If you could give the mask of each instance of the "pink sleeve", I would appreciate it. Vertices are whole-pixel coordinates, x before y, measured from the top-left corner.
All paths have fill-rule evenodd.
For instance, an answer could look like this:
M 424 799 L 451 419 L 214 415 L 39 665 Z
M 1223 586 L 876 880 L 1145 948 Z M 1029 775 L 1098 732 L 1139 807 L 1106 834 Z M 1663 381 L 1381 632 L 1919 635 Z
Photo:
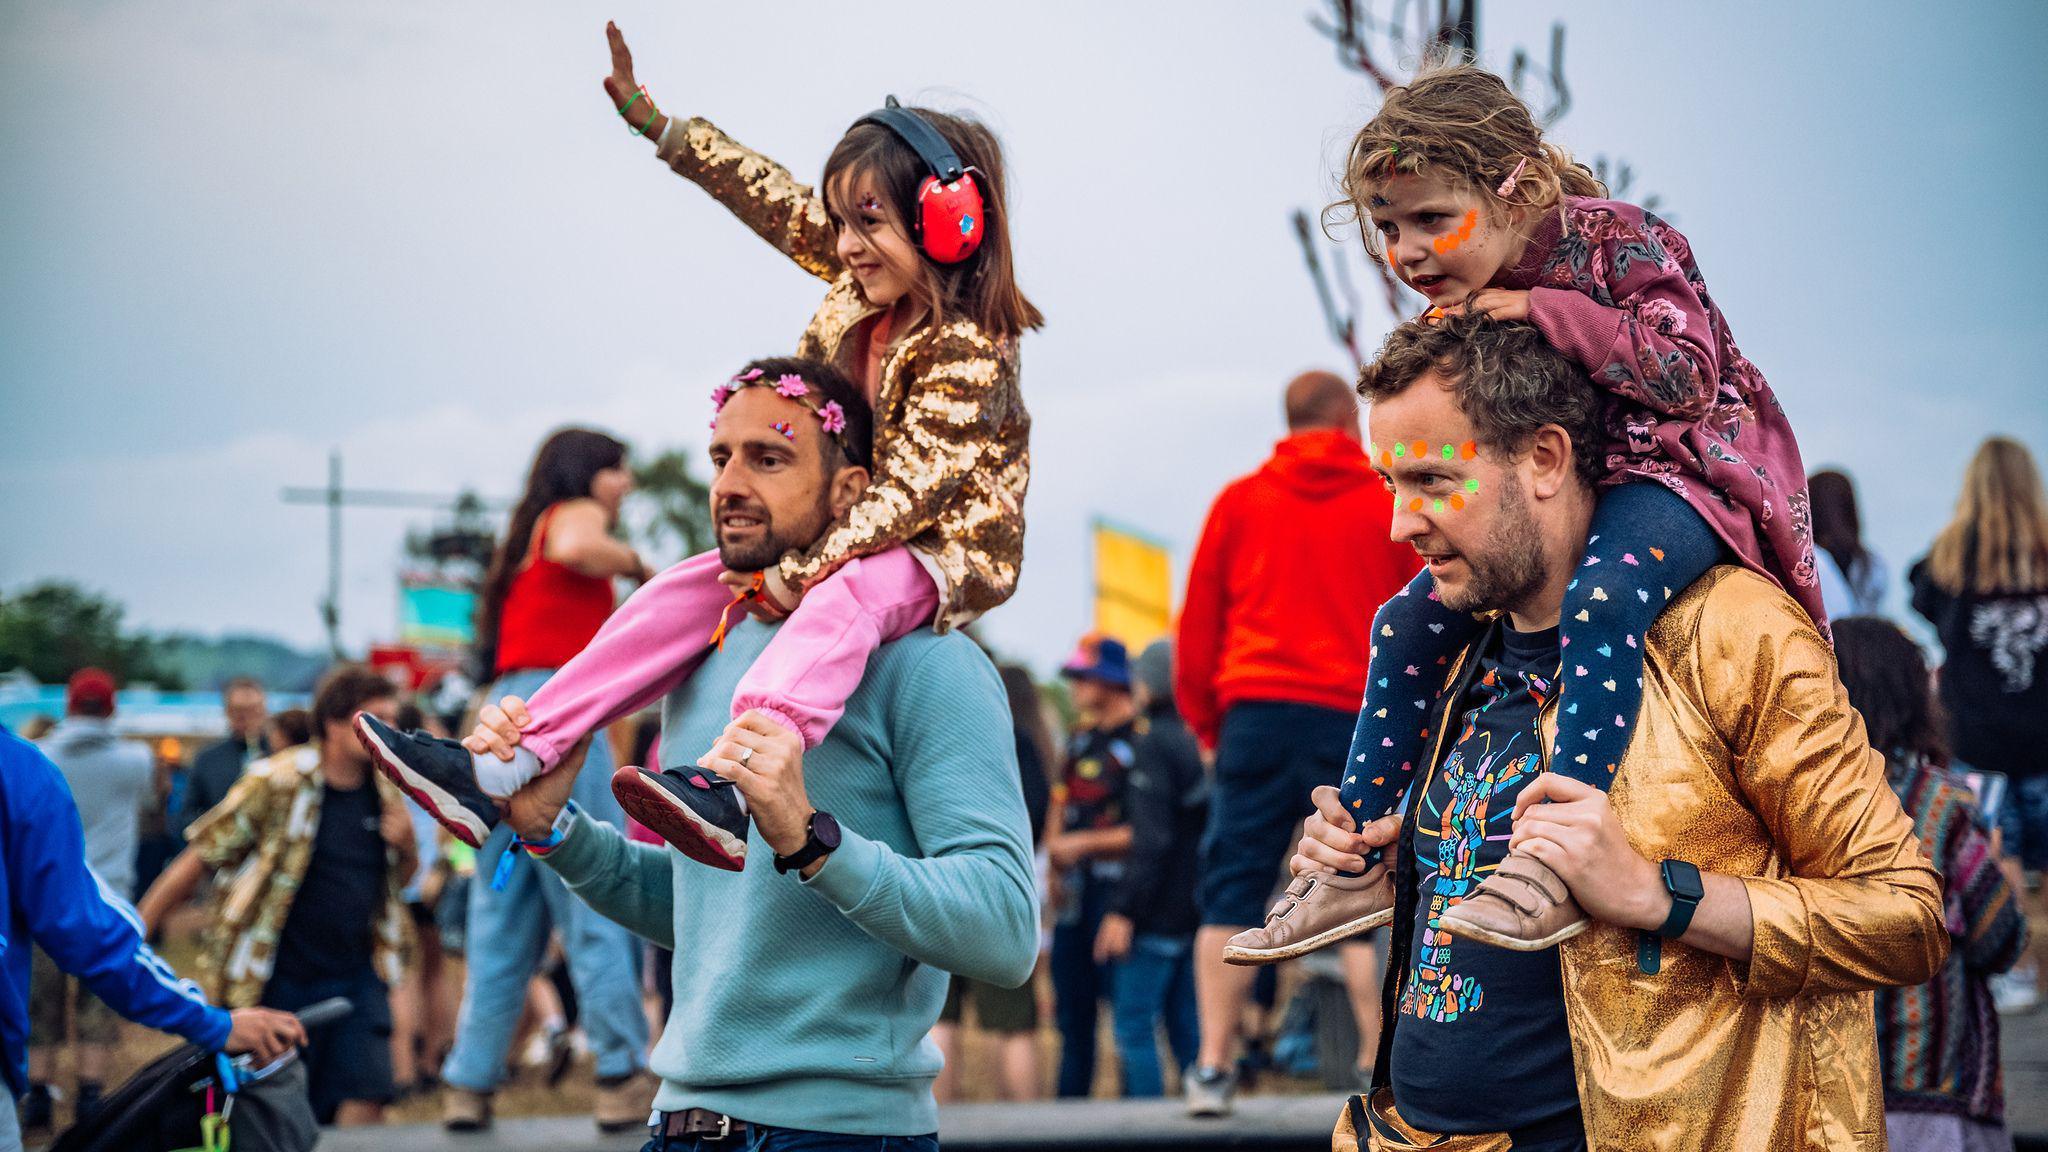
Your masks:
M 1606 279 L 1616 306 L 1608 307 L 1572 288 L 1536 287 L 1530 291 L 1529 316 L 1552 344 L 1584 367 L 1597 385 L 1667 416 L 1693 421 L 1707 414 L 1716 400 L 1720 368 L 1710 315 L 1677 257 L 1658 239 L 1618 219 L 1592 255 L 1593 273 Z

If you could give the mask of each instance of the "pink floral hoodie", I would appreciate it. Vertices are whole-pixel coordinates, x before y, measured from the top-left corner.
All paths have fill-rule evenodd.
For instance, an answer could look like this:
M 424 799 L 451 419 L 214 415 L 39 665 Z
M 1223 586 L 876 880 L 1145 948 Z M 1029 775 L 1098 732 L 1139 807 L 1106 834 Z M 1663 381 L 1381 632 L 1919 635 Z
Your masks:
M 1614 401 L 1606 410 L 1606 485 L 1639 478 L 1663 483 L 1696 509 L 1745 566 L 1770 577 L 1796 599 L 1825 634 L 1826 626 L 1813 550 L 1804 468 L 1790 424 L 1762 374 L 1739 350 L 1694 261 L 1689 241 L 1669 224 L 1633 204 L 1568 196 L 1563 217 L 1548 213 L 1518 266 L 1503 275 L 1497 286 L 1530 291 L 1529 315 L 1553 346 L 1581 364 Z

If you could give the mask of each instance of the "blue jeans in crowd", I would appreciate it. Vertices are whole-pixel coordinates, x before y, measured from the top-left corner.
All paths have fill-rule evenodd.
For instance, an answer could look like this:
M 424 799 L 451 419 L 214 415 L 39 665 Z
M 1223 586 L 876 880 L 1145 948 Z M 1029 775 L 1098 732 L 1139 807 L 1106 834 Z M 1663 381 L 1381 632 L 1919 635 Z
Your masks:
M 443 1070 L 446 1083 L 481 1094 L 493 1091 L 506 1075 L 506 1061 L 530 981 L 543 963 L 551 931 L 559 931 L 579 1010 L 579 1023 L 594 1051 L 598 1078 L 626 1077 L 643 1067 L 649 1032 L 639 996 L 637 941 L 626 929 L 598 914 L 570 892 L 555 872 L 520 852 L 502 891 L 493 891 L 490 881 L 514 834 L 501 822 L 476 855 L 477 873 L 469 897 L 466 956 L 467 978 L 452 1049 Z M 601 733 L 593 742 L 571 796 L 591 818 L 623 829 L 625 817 L 611 790 L 612 763 L 608 746 Z M 528 699 L 545 682 L 551 670 L 523 670 L 506 675 L 489 690 L 492 703 L 508 693 Z
M 861 1136 L 782 1128 L 756 1127 L 749 1128 L 745 1140 L 708 1141 L 698 1137 L 667 1137 L 655 1135 L 642 1147 L 642 1152 L 937 1152 L 940 1146 L 936 1134 L 912 1136 Z
M 1094 944 L 1115 882 L 1094 876 L 1090 865 L 1084 864 L 1067 873 L 1068 889 L 1052 934 L 1049 970 L 1054 990 L 1056 1023 L 1061 1036 L 1061 1053 L 1057 1078 L 1057 1096 L 1064 1098 L 1089 1096 L 1096 1065 L 1098 1002 L 1111 994 L 1115 967 L 1094 962 Z
M 1200 1034 L 1193 970 L 1193 938 L 1137 933 L 1127 956 L 1116 966 L 1112 1003 L 1113 1029 L 1123 1071 L 1126 1098 L 1160 1097 L 1165 1088 L 1158 1047 L 1158 1026 L 1163 1016 L 1173 1060 L 1183 1072 L 1197 1059 Z
M 2007 795 L 1998 819 L 2003 833 L 2003 850 L 2006 855 L 2020 859 L 2024 868 L 2037 871 L 2048 870 L 2048 775 L 2009 778 Z

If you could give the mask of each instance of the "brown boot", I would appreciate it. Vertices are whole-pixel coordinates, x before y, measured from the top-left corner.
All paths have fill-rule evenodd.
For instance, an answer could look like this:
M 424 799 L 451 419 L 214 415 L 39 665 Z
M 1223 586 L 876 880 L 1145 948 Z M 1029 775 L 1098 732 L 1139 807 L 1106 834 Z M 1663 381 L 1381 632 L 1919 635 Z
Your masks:
M 1237 965 L 1262 965 L 1298 957 L 1386 924 L 1391 918 L 1395 896 L 1387 866 L 1382 863 L 1355 877 L 1313 871 L 1297 877 L 1269 914 L 1264 926 L 1234 935 L 1224 948 L 1224 961 Z
M 1555 871 L 1521 850 L 1514 850 L 1472 894 L 1439 915 L 1439 926 L 1456 937 L 1471 939 L 1503 949 L 1528 952 L 1543 950 L 1583 932 L 1591 924 Z
M 452 1132 L 474 1132 L 487 1130 L 492 1125 L 492 1095 L 485 1093 L 479 1093 L 449 1085 L 442 1090 L 442 1123 L 445 1129 Z
M 645 1127 L 648 1123 L 659 1081 L 650 1073 L 643 1070 L 609 1083 L 600 1080 L 593 1112 L 594 1119 L 601 1130 L 608 1133 L 623 1132 Z

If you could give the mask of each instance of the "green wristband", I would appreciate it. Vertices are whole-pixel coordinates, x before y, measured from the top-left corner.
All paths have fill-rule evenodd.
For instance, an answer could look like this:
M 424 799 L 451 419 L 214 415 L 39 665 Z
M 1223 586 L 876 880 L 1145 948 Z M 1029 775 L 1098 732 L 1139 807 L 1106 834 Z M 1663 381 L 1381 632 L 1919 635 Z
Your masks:
M 631 134 L 637 136 L 644 136 L 655 118 L 660 115 L 659 109 L 650 102 L 650 111 L 648 116 L 641 126 Z
M 626 105 L 622 106 L 617 112 L 623 119 L 628 111 L 639 99 L 646 95 L 644 87 L 635 90 L 633 94 L 629 99 Z

